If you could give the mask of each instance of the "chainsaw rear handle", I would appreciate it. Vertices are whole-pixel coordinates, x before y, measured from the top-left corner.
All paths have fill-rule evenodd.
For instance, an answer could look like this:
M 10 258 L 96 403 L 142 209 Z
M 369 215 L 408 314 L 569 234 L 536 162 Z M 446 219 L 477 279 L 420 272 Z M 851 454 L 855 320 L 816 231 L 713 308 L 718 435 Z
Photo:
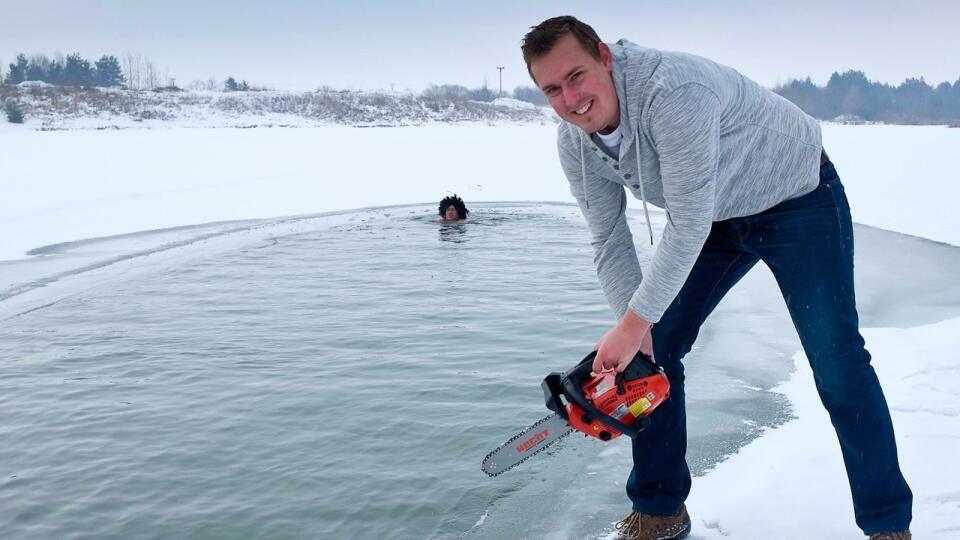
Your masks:
M 582 393 L 583 384 L 590 377 L 593 360 L 598 352 L 592 351 L 573 369 L 564 373 L 554 372 L 547 376 L 542 383 L 547 408 L 569 421 L 567 411 L 560 396 L 581 408 L 589 417 L 633 438 L 649 424 L 650 419 L 646 417 L 639 417 L 633 425 L 628 425 L 604 413 L 595 407 Z M 639 351 L 624 371 L 616 375 L 615 380 L 619 392 L 623 391 L 623 381 L 629 381 L 654 374 L 662 370 L 647 356 Z

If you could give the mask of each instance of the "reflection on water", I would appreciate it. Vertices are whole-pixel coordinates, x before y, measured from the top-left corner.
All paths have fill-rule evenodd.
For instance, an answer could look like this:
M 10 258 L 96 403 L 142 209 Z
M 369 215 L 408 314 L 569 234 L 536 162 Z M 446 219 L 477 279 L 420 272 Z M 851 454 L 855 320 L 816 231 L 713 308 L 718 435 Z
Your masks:
M 430 224 L 437 227 L 439 239 L 444 242 L 465 243 L 470 240 L 469 231 L 471 227 L 493 227 L 503 225 L 517 226 L 530 221 L 542 221 L 545 216 L 537 213 L 511 213 L 493 209 L 483 213 L 472 211 L 469 220 L 457 221 L 444 221 L 422 216 L 412 218 L 412 220 Z
M 438 226 L 439 239 L 444 242 L 463 243 L 467 242 L 469 238 L 467 234 L 468 228 L 468 224 L 464 223 L 443 223 Z

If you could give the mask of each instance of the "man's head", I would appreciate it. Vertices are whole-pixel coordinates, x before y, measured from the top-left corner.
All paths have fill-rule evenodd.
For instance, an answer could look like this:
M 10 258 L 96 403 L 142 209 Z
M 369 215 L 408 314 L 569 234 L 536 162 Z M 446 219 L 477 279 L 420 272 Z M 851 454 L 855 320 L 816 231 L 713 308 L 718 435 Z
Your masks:
M 440 201 L 438 211 L 441 218 L 446 221 L 451 221 L 467 219 L 469 211 L 466 207 L 464 201 L 455 194 L 444 198 Z
M 612 77 L 612 56 L 608 46 L 602 42 L 591 27 L 571 16 L 562 16 L 549 19 L 532 28 L 523 39 L 521 47 L 528 71 L 535 83 L 544 93 L 553 108 L 561 118 L 579 127 L 588 133 L 613 130 L 619 123 L 620 117 L 619 104 Z

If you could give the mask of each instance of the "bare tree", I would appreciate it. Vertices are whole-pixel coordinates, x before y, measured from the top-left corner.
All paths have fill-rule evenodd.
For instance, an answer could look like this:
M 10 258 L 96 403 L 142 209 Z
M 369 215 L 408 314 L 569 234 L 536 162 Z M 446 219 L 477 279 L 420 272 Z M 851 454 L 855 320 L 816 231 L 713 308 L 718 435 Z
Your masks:
M 126 87 L 131 89 L 134 88 L 134 75 L 132 67 L 131 56 L 133 56 L 129 53 L 125 53 L 120 56 L 122 72 L 124 72 L 126 79 Z
M 140 67 L 142 60 L 139 54 L 135 55 L 128 52 L 123 55 L 122 64 L 123 62 L 123 69 L 127 77 L 127 87 L 136 90 L 141 89 L 142 85 L 141 80 L 141 71 Z
M 453 100 L 455 101 L 460 100 L 460 101 L 468 99 L 470 95 L 470 90 L 464 86 L 452 84 L 445 84 L 443 85 L 432 85 L 423 91 L 421 95 L 427 98 L 440 98 Z
M 530 86 L 517 86 L 513 92 L 513 98 L 519 100 L 524 101 L 538 105 L 544 106 L 548 105 L 548 101 L 540 89 Z
M 144 64 L 144 76 L 143 81 L 145 89 L 153 89 L 159 86 L 160 80 L 158 71 L 154 64 L 149 59 L 145 59 Z
M 206 90 L 211 91 L 215 91 L 219 89 L 219 82 L 216 77 L 210 76 L 206 81 Z
M 136 54 L 128 52 L 122 56 L 122 66 L 127 82 L 127 88 L 137 90 L 147 90 L 159 87 L 162 80 L 169 79 L 169 71 L 166 72 L 166 76 L 162 79 L 159 71 L 155 66 L 150 59 L 138 53 Z

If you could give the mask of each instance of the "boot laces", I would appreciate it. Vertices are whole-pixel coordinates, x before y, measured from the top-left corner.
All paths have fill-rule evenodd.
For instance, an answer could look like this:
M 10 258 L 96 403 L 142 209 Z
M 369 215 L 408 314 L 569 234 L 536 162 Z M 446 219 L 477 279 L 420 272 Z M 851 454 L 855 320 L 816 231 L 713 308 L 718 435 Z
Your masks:
M 627 537 L 639 534 L 641 531 L 641 525 L 640 512 L 632 511 L 628 516 L 616 524 L 616 529 L 619 530 L 621 535 Z

